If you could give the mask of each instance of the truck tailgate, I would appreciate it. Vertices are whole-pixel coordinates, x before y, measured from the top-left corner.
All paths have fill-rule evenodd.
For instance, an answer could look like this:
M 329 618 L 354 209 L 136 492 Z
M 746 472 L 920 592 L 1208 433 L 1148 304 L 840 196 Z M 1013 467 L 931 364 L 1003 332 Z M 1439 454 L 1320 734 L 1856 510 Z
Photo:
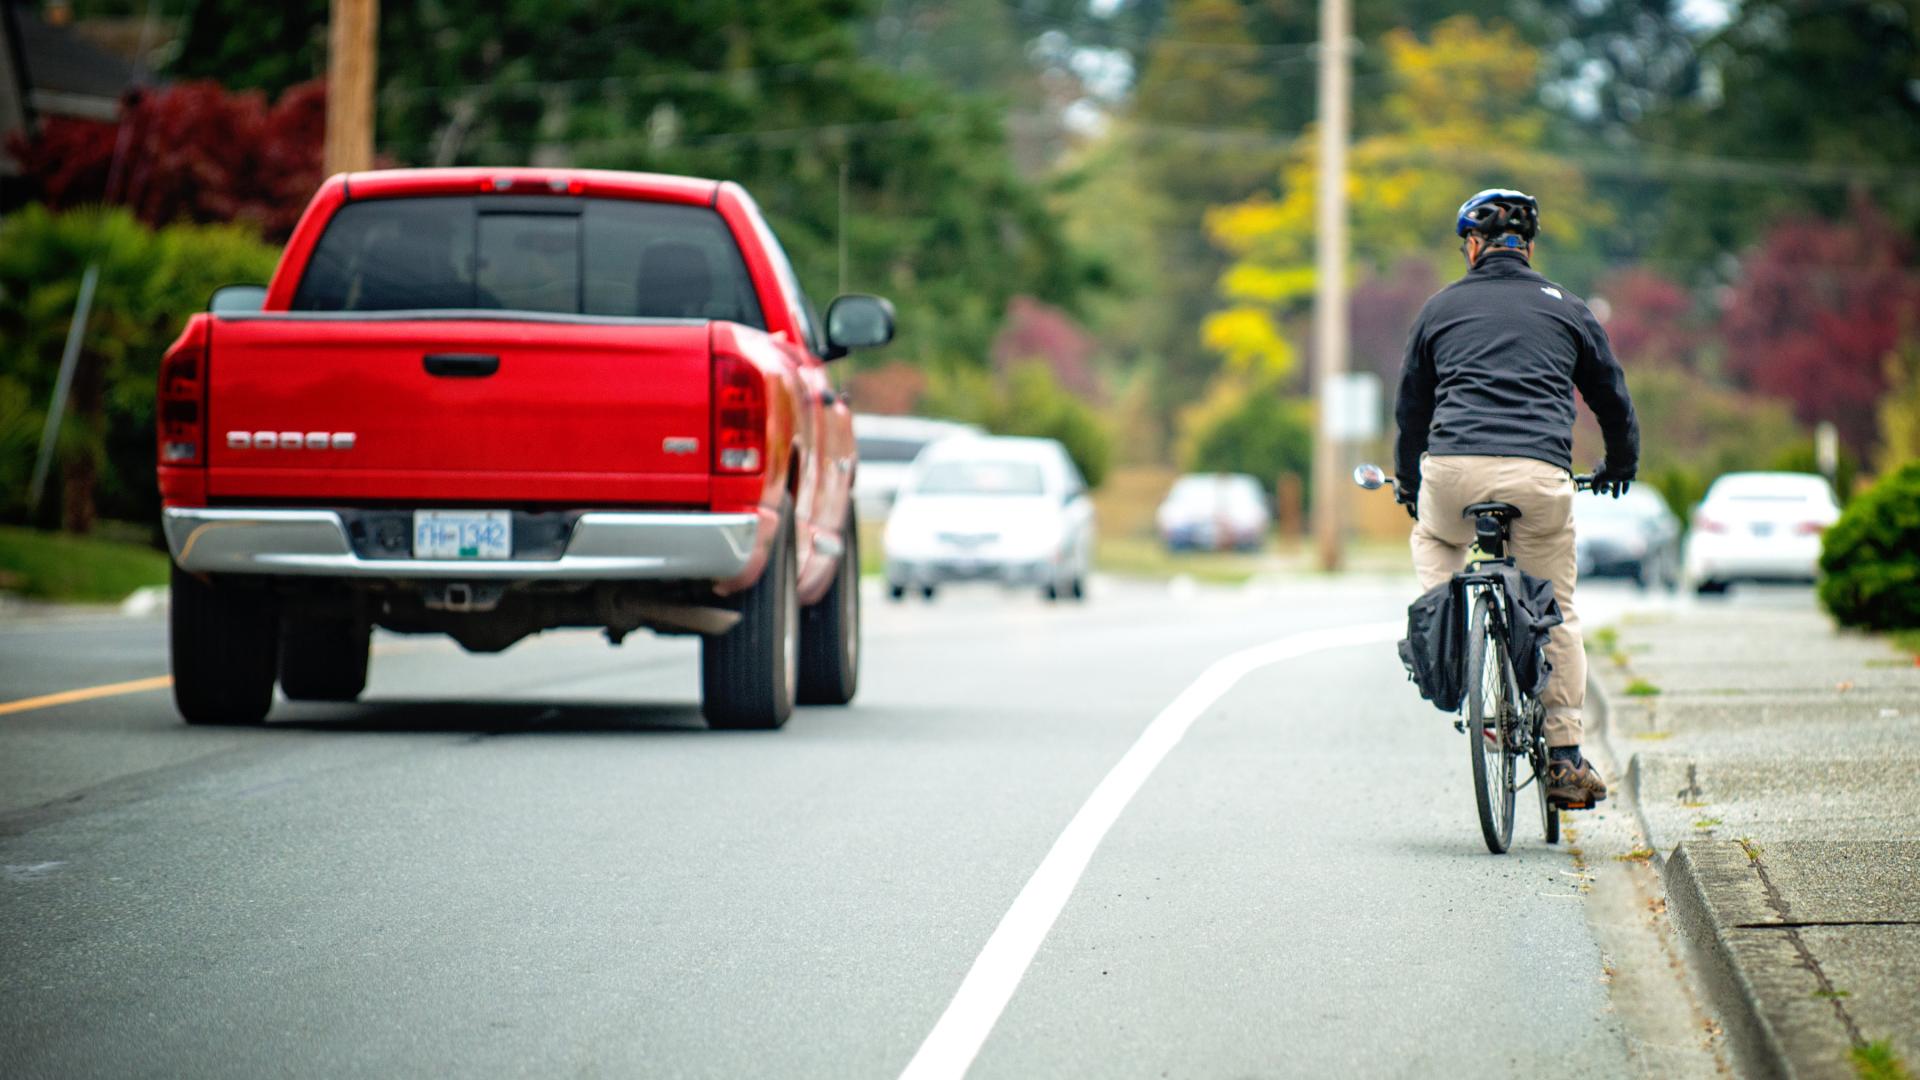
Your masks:
M 710 363 L 709 327 L 703 323 L 397 319 L 340 320 L 269 316 L 218 320 L 212 328 L 208 364 L 208 496 L 219 500 L 260 498 L 427 503 L 703 504 L 708 500 Z

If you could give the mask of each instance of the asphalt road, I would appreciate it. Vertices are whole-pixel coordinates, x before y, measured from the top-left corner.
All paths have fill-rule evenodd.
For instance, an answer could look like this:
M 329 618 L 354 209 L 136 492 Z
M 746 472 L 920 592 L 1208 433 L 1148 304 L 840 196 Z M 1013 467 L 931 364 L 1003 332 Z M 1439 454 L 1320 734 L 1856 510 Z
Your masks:
M 1582 816 L 1568 846 L 1546 848 L 1525 800 L 1511 856 L 1487 856 L 1474 825 L 1465 741 L 1405 683 L 1390 643 L 1328 647 L 1317 632 L 1401 618 L 1412 582 L 1306 580 L 1234 591 L 1104 583 L 1085 607 L 981 590 L 898 607 L 869 599 L 862 692 L 852 708 L 803 710 L 779 733 L 708 733 L 699 719 L 694 644 L 636 636 L 618 650 L 585 633 L 551 633 L 496 657 L 469 657 L 440 640 L 379 638 L 367 700 L 352 707 L 280 704 L 264 730 L 188 729 L 161 688 L 0 713 L 0 1072 L 10 1076 L 898 1076 L 946 1015 L 985 1023 L 978 1055 L 938 1060 L 929 1075 L 1119 1077 L 1653 1075 L 1709 1068 L 1659 921 L 1610 853 L 1637 843 L 1623 812 Z M 0 623 L 0 702 L 165 674 L 164 620 L 72 615 Z M 1211 664 L 1276 639 L 1313 652 L 1257 667 L 1199 708 L 1090 849 L 1054 922 L 1022 892 L 1121 759 Z M 1003 918 L 1041 935 L 1030 961 L 1015 953 L 1004 1009 L 960 991 Z

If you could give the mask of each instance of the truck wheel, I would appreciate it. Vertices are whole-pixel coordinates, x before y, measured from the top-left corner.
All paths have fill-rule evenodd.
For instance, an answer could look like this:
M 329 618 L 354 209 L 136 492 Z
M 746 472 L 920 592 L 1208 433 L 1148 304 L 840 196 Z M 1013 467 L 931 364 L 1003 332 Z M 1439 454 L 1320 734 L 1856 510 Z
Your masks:
M 177 709 L 187 724 L 261 724 L 270 708 L 276 675 L 279 622 L 273 597 L 263 591 L 202 581 L 174 566 L 172 570 L 169 622 L 173 688 Z
M 842 552 L 833 585 L 819 601 L 802 609 L 797 700 L 803 705 L 846 705 L 857 692 L 860 642 L 860 570 L 857 525 L 850 508 Z
M 303 619 L 289 616 L 282 622 L 279 679 L 282 691 L 290 700 L 344 702 L 356 701 L 366 686 L 371 630 L 370 624 L 354 618 Z
M 731 599 L 731 606 L 742 614 L 740 622 L 724 634 L 704 638 L 702 650 L 703 712 L 711 729 L 778 729 L 789 719 L 795 698 L 798 661 L 799 613 L 795 587 L 794 531 L 790 514 L 783 514 L 783 522 L 759 582 Z

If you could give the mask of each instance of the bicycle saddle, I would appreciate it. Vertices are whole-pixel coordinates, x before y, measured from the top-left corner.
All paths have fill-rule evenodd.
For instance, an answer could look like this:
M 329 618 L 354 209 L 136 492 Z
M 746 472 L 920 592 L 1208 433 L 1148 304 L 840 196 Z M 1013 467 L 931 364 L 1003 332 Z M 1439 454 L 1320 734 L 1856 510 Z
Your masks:
M 1510 521 L 1522 517 L 1522 513 L 1517 507 L 1503 502 L 1489 501 L 1469 505 L 1462 512 L 1462 518 L 1476 518 L 1484 515 L 1502 518 Z

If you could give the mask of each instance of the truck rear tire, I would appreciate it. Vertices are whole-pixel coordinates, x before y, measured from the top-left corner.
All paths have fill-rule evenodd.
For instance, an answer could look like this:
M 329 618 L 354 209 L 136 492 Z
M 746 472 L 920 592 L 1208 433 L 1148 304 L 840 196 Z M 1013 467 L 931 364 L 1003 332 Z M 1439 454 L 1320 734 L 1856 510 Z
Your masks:
M 798 702 L 807 705 L 846 705 L 857 693 L 860 644 L 860 566 L 857 525 L 851 507 L 843 539 L 843 548 L 832 587 L 820 600 L 802 610 L 798 682 Z
M 367 679 L 371 624 L 354 618 L 304 619 L 289 615 L 282 623 L 279 680 L 282 691 L 290 700 L 348 702 L 356 700 L 364 690 Z
M 262 723 L 271 707 L 278 659 L 279 621 L 275 599 L 264 591 L 202 581 L 174 566 L 171 573 L 171 595 L 169 611 L 171 663 L 176 706 L 186 723 L 198 725 L 249 725 Z
M 702 711 L 711 729 L 768 730 L 781 728 L 791 715 L 796 695 L 799 626 L 793 525 L 790 512 L 785 513 L 761 580 L 731 599 L 733 608 L 741 613 L 741 621 L 725 633 L 702 639 Z

